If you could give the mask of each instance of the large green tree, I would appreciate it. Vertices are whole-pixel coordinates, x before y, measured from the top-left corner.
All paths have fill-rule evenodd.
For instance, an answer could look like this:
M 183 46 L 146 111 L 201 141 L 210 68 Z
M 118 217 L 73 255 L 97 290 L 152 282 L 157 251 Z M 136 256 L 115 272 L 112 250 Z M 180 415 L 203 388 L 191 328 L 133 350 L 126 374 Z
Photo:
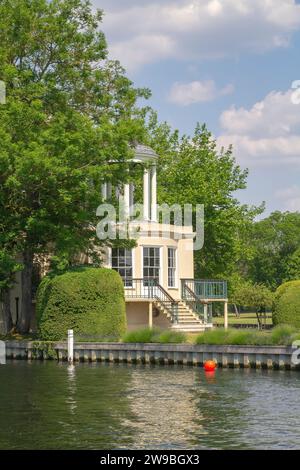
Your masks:
M 158 180 L 159 184 L 159 202 L 170 204 L 192 204 L 195 208 L 196 204 L 204 204 L 204 245 L 202 249 L 195 252 L 195 275 L 199 277 L 227 277 L 238 269 L 242 271 L 245 261 L 251 257 L 252 251 L 247 235 L 255 215 L 260 212 L 261 208 L 250 208 L 239 203 L 235 195 L 235 191 L 246 188 L 247 170 L 242 170 L 236 162 L 233 155 L 232 148 L 225 150 L 218 150 L 215 140 L 205 126 L 197 126 L 192 137 L 187 136 L 179 137 L 178 131 L 172 131 L 169 125 L 165 123 L 159 124 L 155 114 L 151 112 L 148 122 L 150 137 L 150 144 L 159 154 Z
M 300 243 L 300 213 L 282 213 L 278 211 L 273 213 L 268 217 L 255 223 L 250 234 L 254 251 L 254 255 L 252 260 L 249 264 L 248 273 L 253 282 L 266 284 L 272 288 L 278 287 L 282 282 L 299 278 L 300 272 L 300 259 L 299 255 Z
M 8 253 L 20 253 L 23 261 L 22 280 L 22 303 L 18 329 L 22 334 L 29 330 L 31 310 L 31 282 L 34 258 L 41 254 L 65 252 L 91 252 L 96 243 L 94 226 L 96 208 L 100 202 L 100 182 L 107 179 L 115 183 L 126 178 L 126 162 L 131 155 L 130 146 L 137 140 L 142 140 L 144 131 L 143 122 L 135 102 L 141 96 L 148 97 L 148 91 L 135 89 L 125 75 L 118 62 L 108 62 L 106 41 L 99 27 L 102 17 L 102 11 L 93 12 L 88 0 L 0 0 L 0 79 L 6 83 L 7 96 L 6 104 L 0 106 L 0 192 L 0 247 Z

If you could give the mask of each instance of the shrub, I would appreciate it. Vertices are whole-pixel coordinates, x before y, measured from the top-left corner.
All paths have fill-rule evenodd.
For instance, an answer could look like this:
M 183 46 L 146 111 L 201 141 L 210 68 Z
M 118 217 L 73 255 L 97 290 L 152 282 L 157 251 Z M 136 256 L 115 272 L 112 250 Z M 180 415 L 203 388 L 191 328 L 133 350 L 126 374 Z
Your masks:
M 126 319 L 123 283 L 118 273 L 112 270 L 103 268 L 80 267 L 56 276 L 46 276 L 39 286 L 37 294 L 37 319 L 40 338 L 46 340 L 60 340 L 66 338 L 67 330 L 72 328 L 75 334 L 81 334 L 85 336 L 119 338 L 126 330 Z
M 187 341 L 186 333 L 182 332 L 169 330 L 166 330 L 161 332 L 158 336 L 158 342 L 161 343 L 183 343 Z
M 275 345 L 287 345 L 292 344 L 293 340 L 293 335 L 297 333 L 296 328 L 290 325 L 278 325 L 271 331 L 272 343 Z
M 300 328 L 300 280 L 298 281 L 291 281 L 286 283 L 282 285 L 277 289 L 273 306 L 273 321 L 274 325 L 278 325 L 282 324 L 291 325 Z
M 155 329 L 149 328 L 144 328 L 134 331 L 128 332 L 123 336 L 122 341 L 126 343 L 182 343 L 186 341 L 186 336 L 183 332 L 179 332 L 170 330 L 162 330 L 154 328 Z
M 214 329 L 208 330 L 198 335 L 196 339 L 196 344 L 210 344 L 214 345 L 231 344 L 228 341 L 230 334 L 231 330 L 230 329 L 226 330 L 223 328 L 218 328 Z
M 226 345 L 267 345 L 272 343 L 272 339 L 269 333 L 258 332 L 257 330 L 235 329 L 230 329 L 226 330 L 222 328 L 218 328 L 213 330 L 209 330 L 205 332 L 200 334 L 196 339 L 196 344 Z
M 157 330 L 149 328 L 142 328 L 144 329 L 140 329 L 128 332 L 122 337 L 122 341 L 126 343 L 149 343 L 153 342 L 153 337 L 158 334 L 159 334 L 159 330 Z

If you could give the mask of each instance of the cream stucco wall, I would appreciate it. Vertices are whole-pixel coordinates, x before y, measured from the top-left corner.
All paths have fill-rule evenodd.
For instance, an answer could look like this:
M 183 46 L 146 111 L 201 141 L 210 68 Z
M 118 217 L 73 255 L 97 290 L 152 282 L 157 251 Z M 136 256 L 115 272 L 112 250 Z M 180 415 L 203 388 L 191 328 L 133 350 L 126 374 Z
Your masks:
M 165 290 L 175 299 L 180 299 L 181 295 L 181 279 L 194 279 L 194 268 L 193 235 L 191 227 L 182 227 L 166 226 L 156 223 L 147 223 L 146 228 L 144 223 L 141 226 L 141 231 L 137 240 L 136 239 L 137 246 L 132 249 L 133 259 L 133 278 L 139 279 L 143 278 L 143 247 L 160 247 L 160 283 Z M 174 247 L 176 250 L 176 280 L 175 287 L 168 287 L 168 247 Z M 109 248 L 103 257 L 104 263 L 107 267 L 111 267 L 110 250 Z M 182 238 L 176 240 L 176 230 Z M 169 236 L 164 237 L 164 229 Z
M 126 307 L 127 327 L 128 331 L 130 331 L 149 326 L 149 302 L 137 301 L 133 301 L 131 302 L 126 302 Z M 158 327 L 164 329 L 171 327 L 171 323 L 165 315 L 159 312 L 153 307 L 152 316 L 152 323 L 153 327 Z

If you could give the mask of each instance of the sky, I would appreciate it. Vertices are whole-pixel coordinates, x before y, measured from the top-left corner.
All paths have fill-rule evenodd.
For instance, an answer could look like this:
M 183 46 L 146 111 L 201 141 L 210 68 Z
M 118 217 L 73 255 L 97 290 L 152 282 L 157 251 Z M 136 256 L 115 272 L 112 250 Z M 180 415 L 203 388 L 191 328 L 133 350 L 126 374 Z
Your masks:
M 236 194 L 242 203 L 258 205 L 264 200 L 266 204 L 265 216 L 276 210 L 300 211 L 300 0 L 92 0 L 93 6 L 104 10 L 102 29 L 106 35 L 110 58 L 119 60 L 136 86 L 151 88 L 152 96 L 148 103 L 158 112 L 160 121 L 165 120 L 182 133 L 192 134 L 197 122 L 205 123 L 216 138 L 219 146 L 233 144 L 235 158 L 242 168 L 249 168 L 248 188 Z

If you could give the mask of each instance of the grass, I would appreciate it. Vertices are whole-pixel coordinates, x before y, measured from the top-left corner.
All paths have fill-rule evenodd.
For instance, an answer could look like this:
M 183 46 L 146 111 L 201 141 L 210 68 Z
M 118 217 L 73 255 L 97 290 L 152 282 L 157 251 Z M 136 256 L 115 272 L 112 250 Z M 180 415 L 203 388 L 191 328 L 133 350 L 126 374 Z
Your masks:
M 229 314 L 228 316 L 229 326 L 238 324 L 243 325 L 256 325 L 258 324 L 256 314 L 254 313 L 248 313 L 246 314 L 241 314 L 239 318 L 234 314 Z M 219 316 L 221 317 L 214 317 L 213 320 L 213 324 L 217 326 L 221 326 L 224 325 L 224 317 Z M 266 324 L 268 325 L 272 325 L 272 318 L 271 314 L 267 314 Z
M 269 331 L 261 331 L 245 329 L 230 329 L 226 330 L 222 328 L 207 331 L 198 335 L 195 340 L 195 344 L 225 345 L 263 345 L 276 346 L 280 345 L 289 346 L 297 339 L 300 339 L 300 331 L 288 325 L 280 325 Z
M 137 330 L 128 332 L 122 337 L 122 341 L 126 343 L 165 343 L 163 344 L 172 343 L 183 343 L 187 342 L 187 336 L 182 332 L 178 332 L 170 330 L 163 330 L 147 328 Z
M 145 343 L 177 344 L 182 343 L 188 344 L 229 345 L 248 345 L 285 346 L 291 346 L 294 341 L 300 340 L 300 330 L 288 325 L 280 325 L 268 331 L 261 331 L 254 329 L 242 329 L 230 328 L 226 330 L 222 328 L 211 329 L 199 334 L 186 334 L 182 332 L 175 331 L 146 328 L 128 332 L 121 338 L 101 338 L 97 336 L 93 337 L 75 337 L 76 342 L 84 341 L 85 342 L 106 342 Z M 13 332 L 6 336 L 0 336 L 0 339 L 7 340 L 15 340 L 19 341 L 23 340 L 34 341 L 38 341 L 37 335 L 32 334 L 23 336 Z

